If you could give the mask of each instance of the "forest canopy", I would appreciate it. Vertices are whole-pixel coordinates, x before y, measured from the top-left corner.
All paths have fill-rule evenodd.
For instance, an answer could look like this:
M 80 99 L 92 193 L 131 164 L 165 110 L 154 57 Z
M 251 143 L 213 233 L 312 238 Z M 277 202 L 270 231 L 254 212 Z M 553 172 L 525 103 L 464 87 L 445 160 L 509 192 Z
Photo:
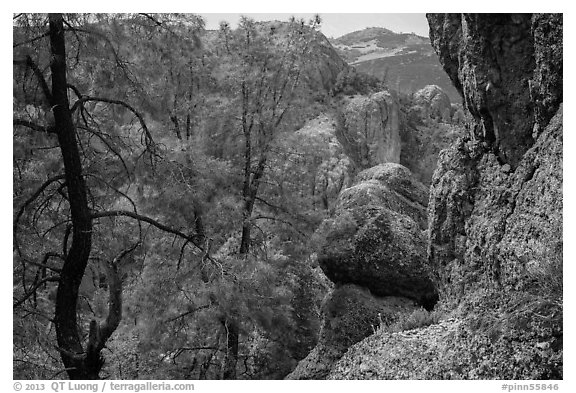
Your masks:
M 13 20 L 13 176 L 14 378 L 22 379 L 72 378 L 153 379 L 283 378 L 315 344 L 319 321 L 319 305 L 329 285 L 315 264 L 310 239 L 346 181 L 350 162 L 319 136 L 308 136 L 306 144 L 295 131 L 331 104 L 333 82 L 318 79 L 318 65 L 325 50 L 318 29 L 320 18 L 261 24 L 244 17 L 234 30 L 224 22 L 218 31 L 207 31 L 201 18 L 191 14 L 16 14 Z

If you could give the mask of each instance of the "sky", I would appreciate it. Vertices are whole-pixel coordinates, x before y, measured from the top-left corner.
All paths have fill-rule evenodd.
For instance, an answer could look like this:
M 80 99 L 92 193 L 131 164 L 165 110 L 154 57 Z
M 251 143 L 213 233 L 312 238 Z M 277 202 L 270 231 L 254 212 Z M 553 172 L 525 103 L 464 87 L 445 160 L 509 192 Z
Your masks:
M 428 24 L 424 13 L 319 13 L 322 19 L 321 30 L 328 37 L 337 38 L 343 35 L 354 31 L 361 30 L 367 27 L 384 27 L 398 33 L 402 32 L 407 33 L 413 32 L 421 36 L 428 37 Z M 304 18 L 307 20 L 314 16 L 314 13 L 242 13 L 201 13 L 200 15 L 204 18 L 208 29 L 218 29 L 220 21 L 226 21 L 235 27 L 241 15 L 250 17 L 258 21 L 271 20 L 287 21 L 289 17 L 293 15 L 298 18 Z

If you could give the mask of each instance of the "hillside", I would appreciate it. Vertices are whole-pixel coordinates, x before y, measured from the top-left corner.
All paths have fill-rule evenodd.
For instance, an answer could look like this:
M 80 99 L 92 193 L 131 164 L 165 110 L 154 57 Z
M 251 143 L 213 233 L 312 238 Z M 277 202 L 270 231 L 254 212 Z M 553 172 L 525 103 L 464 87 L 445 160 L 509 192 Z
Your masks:
M 461 103 L 461 97 L 453 86 L 443 69 L 433 48 L 428 38 L 409 33 L 395 33 L 385 28 L 371 27 L 363 30 L 350 33 L 330 41 L 340 56 L 359 71 L 381 78 L 385 77 L 390 87 L 399 91 L 410 94 L 428 85 L 434 84 L 440 86 L 449 96 L 453 103 Z
M 332 45 L 320 32 L 320 19 L 259 22 L 244 16 L 236 27 L 223 23 L 218 31 L 206 30 L 203 18 L 189 14 L 20 14 L 13 18 L 13 379 L 147 380 L 374 379 L 563 379 L 563 15 L 555 14 L 429 14 L 430 39 L 374 27 L 346 35 Z M 396 62 L 396 83 L 406 94 L 355 68 L 380 61 Z M 450 102 L 449 90 L 465 98 L 463 105 Z M 443 69 L 441 82 L 429 78 L 440 63 Z

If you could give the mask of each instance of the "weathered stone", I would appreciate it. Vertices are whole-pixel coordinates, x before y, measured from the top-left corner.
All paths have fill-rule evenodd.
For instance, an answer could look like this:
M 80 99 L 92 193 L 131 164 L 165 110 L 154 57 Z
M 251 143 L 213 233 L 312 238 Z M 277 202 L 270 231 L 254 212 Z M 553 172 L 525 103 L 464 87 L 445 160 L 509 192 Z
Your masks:
M 409 171 L 397 164 L 383 164 L 358 174 L 359 183 L 342 192 L 333 217 L 324 221 L 319 230 L 320 238 L 320 248 L 318 254 L 318 261 L 325 274 L 335 283 L 352 283 L 366 287 L 374 294 L 380 296 L 401 296 L 413 299 L 428 307 L 432 307 L 437 297 L 425 256 L 425 238 L 422 231 L 425 221 L 424 209 L 425 205 L 425 188 L 411 177 Z
M 356 178 L 356 182 L 365 182 L 373 180 L 385 185 L 390 188 L 396 193 L 407 199 L 409 201 L 425 207 L 428 205 L 428 188 L 414 178 L 408 168 L 398 164 L 389 163 L 372 167 L 358 174 Z M 419 219 L 412 217 L 417 221 Z
M 399 111 L 399 105 L 396 97 L 391 92 L 383 91 L 367 96 L 357 96 L 353 98 L 344 106 L 337 130 L 337 137 L 347 154 L 358 169 L 362 170 L 381 163 L 390 162 L 398 163 L 400 158 Z
M 444 302 L 457 304 L 476 290 L 503 286 L 512 289 L 518 289 L 530 284 L 534 278 L 527 272 L 527 263 L 544 268 L 562 255 L 562 218 L 562 109 L 558 113 L 538 139 L 536 143 L 525 155 L 514 172 L 499 163 L 496 157 L 490 152 L 485 153 L 479 144 L 462 140 L 459 144 L 443 154 L 432 184 L 429 211 L 429 241 L 428 258 L 438 277 L 439 289 Z
M 533 130 L 535 136 L 544 128 L 562 100 L 562 16 L 551 14 L 542 15 L 520 14 L 429 14 L 428 18 L 430 26 L 430 37 L 444 67 L 456 87 L 462 94 L 467 108 L 475 119 L 474 136 L 478 139 L 487 142 L 498 157 L 500 162 L 508 163 L 515 168 L 525 152 L 534 144 Z
M 429 117 L 446 122 L 450 122 L 452 110 L 450 99 L 446 93 L 437 85 L 429 85 L 413 94 L 413 102 L 420 110 L 422 117 L 427 118 Z

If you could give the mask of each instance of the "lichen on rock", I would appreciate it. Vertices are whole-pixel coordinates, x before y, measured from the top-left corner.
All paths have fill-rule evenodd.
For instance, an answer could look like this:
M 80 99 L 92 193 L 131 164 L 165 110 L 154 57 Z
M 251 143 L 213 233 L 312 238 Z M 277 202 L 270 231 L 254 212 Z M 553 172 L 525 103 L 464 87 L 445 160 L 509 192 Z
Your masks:
M 357 184 L 342 192 L 333 216 L 323 222 L 319 230 L 319 245 L 318 261 L 325 274 L 335 283 L 353 283 L 366 287 L 377 296 L 401 296 L 413 299 L 428 307 L 432 307 L 438 297 L 431 276 L 431 272 L 426 264 L 425 239 L 422 229 L 425 222 L 425 187 L 412 178 L 409 170 L 397 164 L 383 164 L 359 173 Z

